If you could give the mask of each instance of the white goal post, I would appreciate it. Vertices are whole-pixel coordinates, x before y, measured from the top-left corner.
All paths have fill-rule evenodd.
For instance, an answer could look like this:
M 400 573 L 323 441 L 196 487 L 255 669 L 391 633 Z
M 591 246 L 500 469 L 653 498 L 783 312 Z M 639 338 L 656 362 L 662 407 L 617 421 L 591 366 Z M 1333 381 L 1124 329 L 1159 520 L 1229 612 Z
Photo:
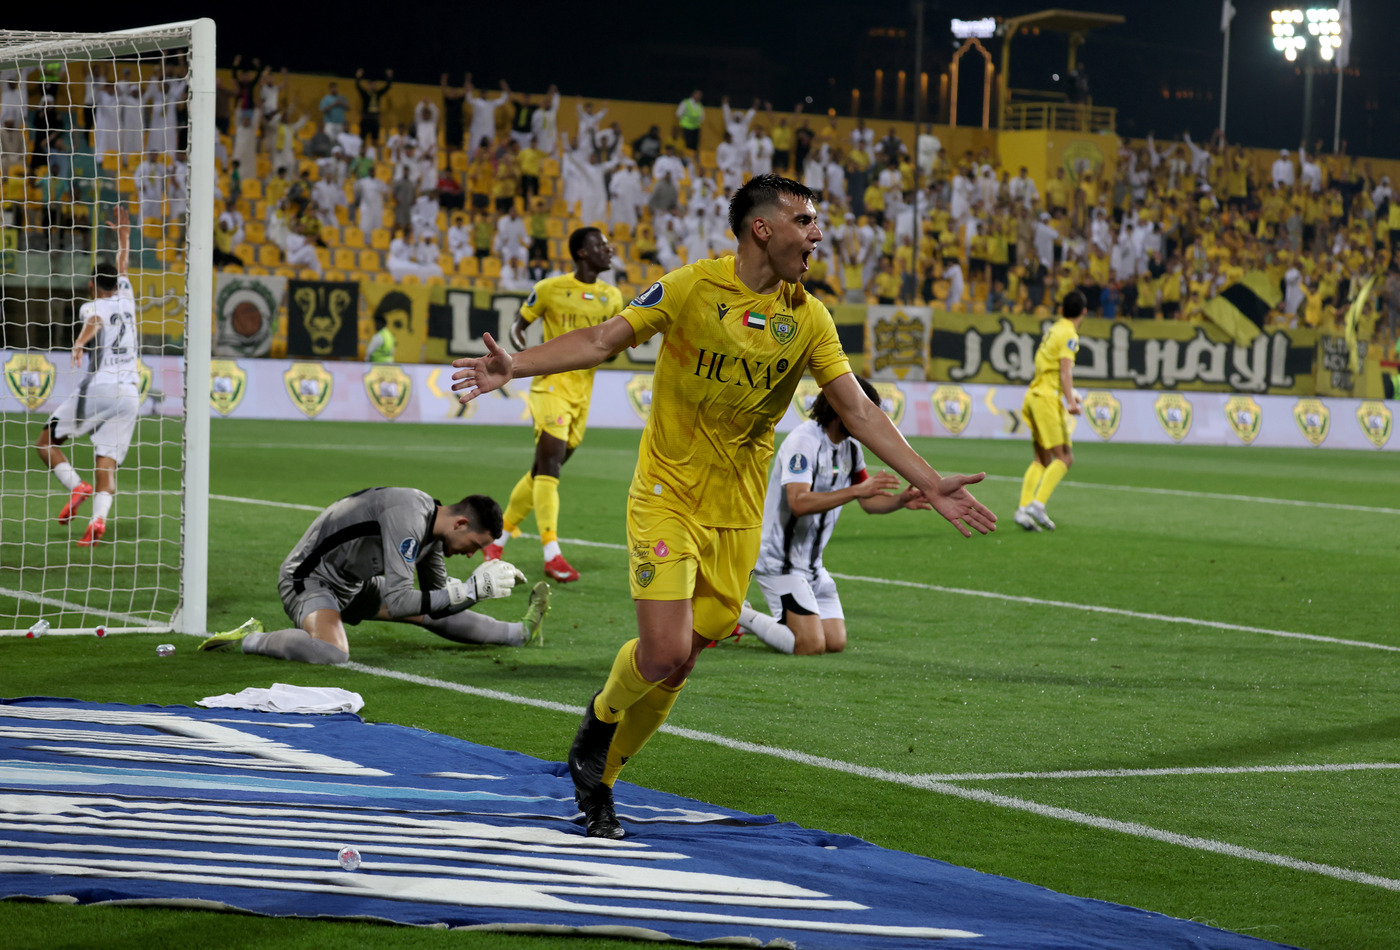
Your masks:
M 23 635 L 38 621 L 48 622 L 48 633 L 151 631 L 205 633 L 207 610 L 211 327 L 216 180 L 215 24 L 208 18 L 108 33 L 0 32 L 0 367 L 0 635 Z M 61 441 L 47 423 L 71 395 L 79 424 L 86 418 L 87 374 L 98 355 L 88 354 L 74 367 L 79 308 L 92 298 L 89 279 L 116 260 L 116 208 L 129 208 L 131 273 L 138 331 L 141 409 L 114 454 L 125 453 L 114 475 L 115 490 L 104 493 L 93 438 L 112 438 L 82 429 Z M 75 515 L 60 526 L 59 510 L 81 495 Z M 98 501 L 111 508 L 92 544 Z M 54 444 L 72 468 L 52 470 Z M 76 494 L 64 479 L 82 479 Z

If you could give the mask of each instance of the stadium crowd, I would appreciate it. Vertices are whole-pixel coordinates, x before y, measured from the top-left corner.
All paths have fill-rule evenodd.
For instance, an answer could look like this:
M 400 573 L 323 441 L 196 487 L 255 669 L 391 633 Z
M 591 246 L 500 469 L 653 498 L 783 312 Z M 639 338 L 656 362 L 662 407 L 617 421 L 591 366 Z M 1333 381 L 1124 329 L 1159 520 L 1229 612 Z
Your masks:
M 1368 309 L 1387 348 L 1400 332 L 1400 270 L 1392 260 L 1400 215 L 1389 178 L 1344 154 L 1283 150 L 1265 175 L 1242 147 L 1222 140 L 1126 143 L 1111 169 L 1086 161 L 1037 182 L 1024 168 L 1005 168 L 990 149 L 949 156 L 929 125 L 907 142 L 892 125 L 882 136 L 859 119 L 843 133 L 835 117 L 777 112 L 760 100 L 742 109 L 721 98 L 722 138 L 704 142 L 705 98 L 699 89 L 677 105 L 672 127 L 624 128 L 604 103 L 578 102 L 565 130 L 556 87 L 538 95 L 441 79 L 439 93 L 418 99 L 407 122 L 384 123 L 385 99 L 396 87 L 393 71 L 330 82 L 309 108 L 288 95 L 288 72 L 236 57 L 219 93 L 216 266 L 340 279 L 382 278 L 527 291 L 537 280 L 568 269 L 564 237 L 579 224 L 601 224 L 618 250 L 609 279 L 629 292 L 683 263 L 731 253 L 736 243 L 725 222 L 726 197 L 750 176 L 774 170 L 796 176 L 820 196 L 827 236 L 805 282 L 829 301 L 927 303 L 957 311 L 1052 313 L 1070 290 L 1084 292 L 1090 314 L 1111 318 L 1201 320 L 1206 301 L 1255 270 L 1280 290 L 1267 321 L 1274 326 L 1327 326 L 1339 320 L 1365 276 L 1378 277 Z M 141 72 L 123 64 L 9 70 L 0 75 L 0 211 L 25 248 L 84 248 L 86 204 L 102 200 L 100 168 L 118 172 L 118 191 L 134 203 L 147 238 L 178 236 L 188 199 L 186 65 L 175 60 Z

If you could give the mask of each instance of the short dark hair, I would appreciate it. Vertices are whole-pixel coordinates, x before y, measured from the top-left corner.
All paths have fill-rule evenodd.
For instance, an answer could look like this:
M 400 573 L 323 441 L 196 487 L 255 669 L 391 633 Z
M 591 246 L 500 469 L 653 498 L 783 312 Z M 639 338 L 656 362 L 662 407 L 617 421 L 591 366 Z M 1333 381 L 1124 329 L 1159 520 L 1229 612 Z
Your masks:
M 1077 318 L 1083 314 L 1087 305 L 1085 296 L 1080 290 L 1073 290 L 1066 294 L 1062 303 L 1062 313 L 1064 317 L 1071 319 Z
M 98 289 L 109 292 L 117 289 L 118 273 L 115 263 L 109 258 L 103 257 L 98 260 L 94 270 L 93 281 Z
M 503 530 L 503 515 L 499 504 L 489 496 L 475 494 L 464 497 L 460 502 L 448 507 L 453 516 L 467 518 L 471 531 L 484 531 L 494 538 L 499 536 Z
M 752 178 L 734 193 L 729 204 L 728 223 L 736 239 L 741 240 L 745 221 L 754 211 L 777 203 L 781 195 L 786 194 L 815 203 L 817 197 L 809 188 L 795 180 L 773 174 L 763 174 Z
M 838 415 L 827 399 L 824 391 L 820 391 L 808 412 L 809 418 L 815 421 L 824 429 L 832 421 L 836 419 Z M 882 402 L 880 395 L 871 382 L 864 378 L 857 376 L 856 380 L 869 399 L 879 407 Z
M 591 235 L 596 234 L 602 235 L 602 231 L 598 227 L 586 226 L 575 229 L 570 235 L 568 241 L 568 248 L 571 258 L 577 261 L 585 243 Z

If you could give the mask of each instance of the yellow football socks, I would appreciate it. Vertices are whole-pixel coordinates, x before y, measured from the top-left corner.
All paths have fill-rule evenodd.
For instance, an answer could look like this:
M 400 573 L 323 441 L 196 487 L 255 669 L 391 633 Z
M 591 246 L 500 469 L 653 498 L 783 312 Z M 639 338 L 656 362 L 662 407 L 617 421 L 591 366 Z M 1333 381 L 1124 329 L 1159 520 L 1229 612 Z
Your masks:
M 602 784 L 613 786 L 626 761 L 639 752 L 665 721 L 685 683 L 674 688 L 660 683 L 640 698 L 627 710 L 618 727 L 609 749 L 607 762 L 602 778 Z
M 1051 495 L 1063 477 L 1067 473 L 1068 467 L 1063 461 L 1055 458 L 1046 469 L 1034 494 L 1034 500 L 1044 503 L 1048 501 Z
M 503 516 L 504 530 L 513 535 L 518 534 L 518 527 L 530 513 L 534 504 L 534 476 L 528 471 L 516 484 L 512 490 Z
M 559 483 L 558 478 L 547 476 L 536 476 L 533 480 L 533 498 L 535 515 L 542 545 L 558 540 L 559 499 L 558 487 Z
M 606 683 L 594 701 L 594 712 L 602 722 L 613 723 L 622 719 L 624 713 L 662 681 L 649 681 L 642 677 L 636 666 L 636 651 L 640 639 L 634 638 L 623 645 L 616 656 Z
M 1020 498 L 1019 507 L 1024 507 L 1032 501 L 1046 469 L 1039 461 L 1035 459 L 1025 472 Z

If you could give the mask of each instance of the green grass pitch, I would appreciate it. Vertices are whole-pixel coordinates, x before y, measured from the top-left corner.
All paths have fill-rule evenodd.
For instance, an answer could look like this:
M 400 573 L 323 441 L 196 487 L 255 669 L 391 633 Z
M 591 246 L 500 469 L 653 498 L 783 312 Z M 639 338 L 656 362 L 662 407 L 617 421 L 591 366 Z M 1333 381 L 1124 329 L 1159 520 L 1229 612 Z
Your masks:
M 1078 894 L 1137 906 L 1315 950 L 1400 947 L 1400 676 L 1400 492 L 1400 458 L 1391 453 L 1117 445 L 1085 440 L 1049 508 L 1061 530 L 1027 535 L 1010 520 L 1030 451 L 1026 442 L 915 440 L 940 471 L 988 471 L 976 494 L 1002 517 L 996 534 L 966 540 L 930 512 L 872 516 L 848 509 L 825 559 L 839 582 L 851 639 L 845 654 L 811 658 L 778 656 L 750 637 L 705 651 L 669 725 L 705 735 L 659 734 L 623 775 L 630 781 Z M 369 623 L 351 631 L 353 670 L 306 667 L 237 654 L 198 654 L 184 637 L 175 656 L 158 660 L 153 647 L 171 636 L 0 638 L 0 688 L 5 696 L 60 695 L 104 702 L 192 704 L 203 696 L 281 681 L 356 689 L 368 702 L 362 714 L 560 761 L 577 722 L 573 715 L 386 677 L 383 670 L 579 707 L 602 681 L 619 644 L 635 633 L 625 571 L 623 509 L 638 433 L 593 429 L 561 478 L 562 536 L 599 543 L 563 545 L 584 579 L 556 589 L 544 650 L 462 647 L 407 626 Z M 503 501 L 533 455 L 525 428 L 214 421 L 213 425 L 209 626 L 224 630 L 252 615 L 281 624 L 275 571 L 314 513 L 256 502 L 318 507 L 371 484 L 416 486 L 446 501 L 482 491 Z M 588 950 L 637 944 L 590 939 L 485 935 L 171 910 L 69 907 L 0 903 L 0 928 L 11 946 L 167 947 L 196 933 L 207 946 L 317 947 L 372 939 L 377 945 Z M 32 504 L 56 511 L 64 499 L 23 447 L 8 447 L 1 467 Z M 518 538 L 506 552 L 534 581 L 542 576 L 538 542 Z M 166 531 L 160 522 L 125 524 L 119 496 L 111 532 Z M 524 611 L 519 597 L 485 608 L 500 617 Z M 54 557 L 68 557 L 66 532 L 47 536 Z M 739 750 L 740 741 L 785 753 Z

